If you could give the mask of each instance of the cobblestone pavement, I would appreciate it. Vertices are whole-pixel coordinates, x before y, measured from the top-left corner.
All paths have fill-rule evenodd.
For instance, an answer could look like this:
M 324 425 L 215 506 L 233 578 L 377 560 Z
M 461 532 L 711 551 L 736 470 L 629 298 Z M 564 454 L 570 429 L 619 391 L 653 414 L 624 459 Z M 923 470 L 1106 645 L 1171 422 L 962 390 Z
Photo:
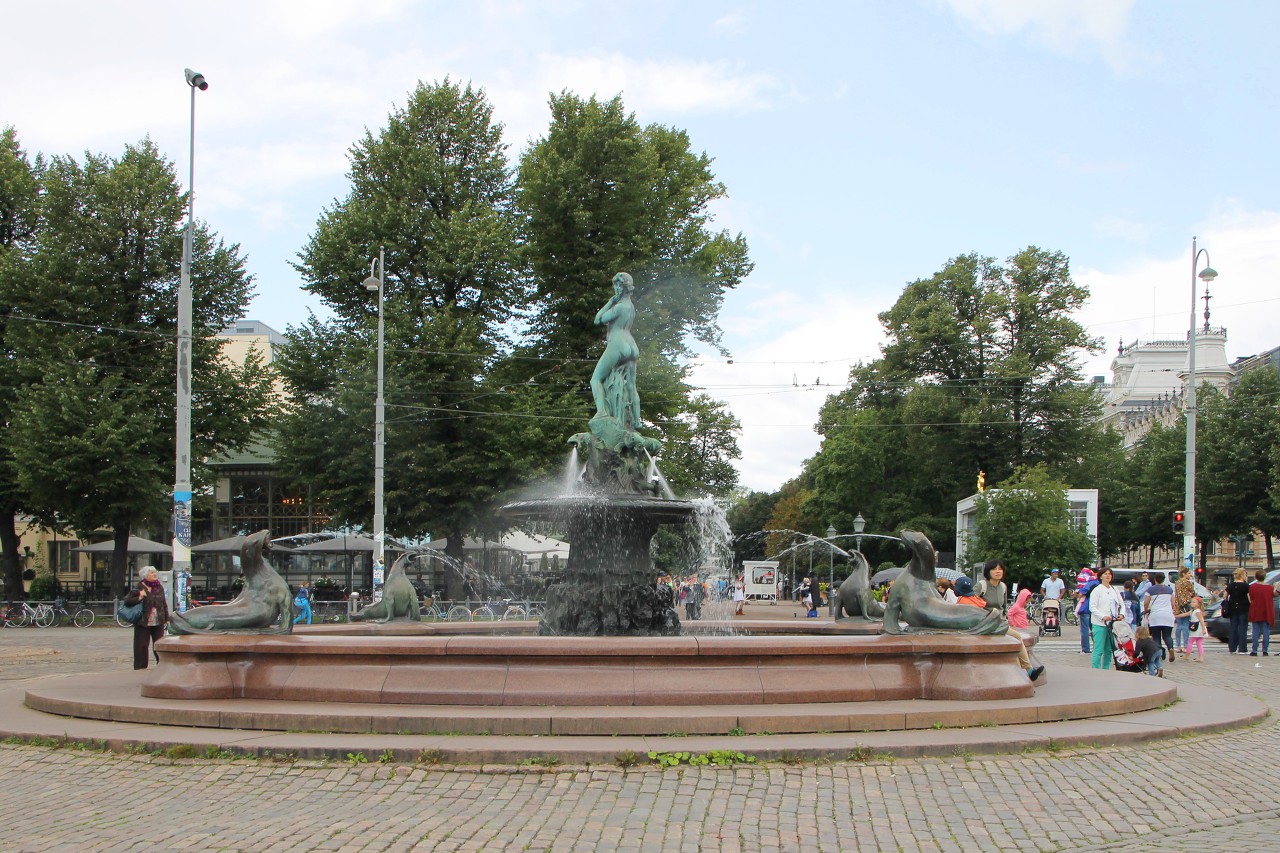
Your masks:
M 11 744 L 0 745 L 0 851 L 312 851 L 502 850 L 590 851 L 1083 850 L 1158 851 L 1273 850 L 1280 846 L 1280 809 L 1276 809 L 1280 725 L 1274 717 L 1252 728 L 1155 744 L 996 756 L 671 769 L 600 767 L 443 768 L 380 764 L 374 755 L 360 765 L 163 758 Z M 3 630 L 0 634 L 0 683 L 129 667 L 131 632 L 114 627 Z M 1280 659 L 1231 656 L 1214 641 L 1206 663 L 1177 662 L 1166 670 L 1174 680 L 1234 687 L 1262 699 L 1274 710 L 1280 702 Z M 1042 643 L 1037 652 L 1049 667 L 1088 666 L 1069 637 Z

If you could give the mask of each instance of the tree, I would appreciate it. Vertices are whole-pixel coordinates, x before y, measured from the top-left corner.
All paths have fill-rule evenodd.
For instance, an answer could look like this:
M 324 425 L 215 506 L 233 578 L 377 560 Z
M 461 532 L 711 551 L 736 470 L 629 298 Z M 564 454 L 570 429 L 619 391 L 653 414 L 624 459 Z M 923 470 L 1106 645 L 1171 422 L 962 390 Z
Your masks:
M 17 392 L 11 427 L 13 457 L 28 462 L 18 467 L 18 484 L 31 495 L 38 520 L 51 527 L 70 525 L 81 532 L 110 526 L 116 539 L 110 574 L 113 593 L 124 594 L 128 536 L 133 526 L 168 515 L 174 453 L 176 298 L 181 263 L 184 202 L 172 167 L 147 139 L 115 158 L 87 153 L 83 165 L 68 157 L 54 157 L 44 176 L 41 221 L 22 286 L 7 293 L 16 313 L 40 322 L 40 332 L 25 335 L 14 352 L 17 366 L 35 379 Z M 196 225 L 193 244 L 192 458 L 201 460 L 244 445 L 268 422 L 271 375 L 257 359 L 237 368 L 223 359 L 216 333 L 239 317 L 253 291 L 237 246 L 226 246 L 202 225 Z M 197 463 L 192 474 L 207 481 L 207 471 Z
M 6 297 L 24 288 L 31 250 L 39 222 L 39 197 L 43 160 L 38 156 L 34 165 L 20 145 L 14 128 L 6 127 L 0 134 L 0 293 Z M 0 542 L 4 592 L 7 600 L 21 599 L 23 587 L 18 550 L 19 541 L 15 516 L 29 506 L 29 500 L 17 484 L 19 461 L 13 455 L 8 433 L 15 391 L 25 384 L 26 373 L 20 370 L 15 349 L 18 338 L 33 332 L 20 318 L 13 318 L 12 299 L 2 298 L 0 304 L 0 336 L 8 387 L 0 397 L 0 427 L 7 437 L 0 441 Z
M 1064 474 L 1076 468 L 1098 438 L 1095 425 L 1100 401 L 1090 388 L 1082 387 L 1078 355 L 1098 345 L 1070 315 L 1087 299 L 1087 290 L 1073 283 L 1065 255 L 1029 247 L 1001 263 L 972 253 L 953 258 L 933 276 L 909 283 L 893 306 L 879 316 L 889 338 L 880 358 L 850 370 L 850 390 L 828 399 L 816 428 L 823 436 L 823 448 L 807 465 L 817 487 L 816 503 L 845 530 L 848 516 L 860 509 L 871 524 L 884 529 L 911 527 L 942 543 L 954 534 L 955 501 L 973 493 L 979 471 L 991 485 L 1007 478 L 1019 467 L 1042 465 Z
M 1095 553 L 1095 543 L 1090 536 L 1072 525 L 1065 484 L 1052 478 L 1043 467 L 1020 470 L 997 490 L 990 490 L 978 497 L 975 527 L 969 539 L 966 555 L 969 562 L 977 564 L 992 558 L 1003 559 L 1010 581 L 1035 588 L 1050 568 L 1092 564 Z
M 1206 541 L 1234 533 L 1245 533 L 1255 529 L 1261 531 L 1267 548 L 1267 565 L 1271 565 L 1271 535 L 1280 532 L 1280 503 L 1271 492 L 1272 484 L 1270 458 L 1273 449 L 1280 445 L 1280 374 L 1270 368 L 1243 373 L 1231 388 L 1229 397 L 1205 388 L 1198 422 L 1197 533 Z
M 361 284 L 380 245 L 385 246 L 386 514 L 388 533 L 448 537 L 448 554 L 461 565 L 463 536 L 478 529 L 492 501 L 536 470 L 528 449 L 544 445 L 542 431 L 561 424 L 515 414 L 539 401 L 529 394 L 511 395 L 491 371 L 507 346 L 506 329 L 526 302 L 514 206 L 514 187 L 498 125 L 483 91 L 446 80 L 432 85 L 419 84 L 378 135 L 367 133 L 351 150 L 350 193 L 322 215 L 297 264 L 307 290 L 321 297 L 335 317 L 290 329 L 278 363 L 290 396 L 289 412 L 281 420 L 277 445 L 281 466 L 313 486 L 341 523 L 366 524 L 372 515 L 376 302 Z M 453 571 L 448 578 L 449 596 L 462 597 L 462 577 Z
M 664 432 L 666 437 L 661 471 L 675 493 L 683 495 L 701 492 L 718 497 L 725 497 L 736 487 L 738 475 L 732 460 L 742 457 L 736 438 L 741 425 L 724 404 L 705 394 L 698 394 L 692 397 L 686 410 L 676 417 L 674 423 L 668 423 Z
M 1174 543 L 1175 537 L 1171 525 L 1173 512 L 1184 504 L 1185 464 L 1185 422 L 1170 427 L 1156 426 L 1138 443 L 1126 463 L 1122 499 L 1116 507 L 1122 523 L 1124 544 L 1128 546 L 1144 546 L 1148 548 L 1148 566 L 1154 568 L 1154 548 Z
M 758 534 L 767 529 L 779 494 L 753 491 L 743 496 L 729 507 L 726 516 L 732 534 L 735 566 L 740 566 L 746 560 L 765 560 L 765 538 Z
M 586 384 L 600 351 L 601 331 L 592 321 L 609 294 L 608 284 L 616 271 L 629 271 L 634 278 L 637 315 L 634 333 L 642 351 L 637 380 L 645 419 L 666 443 L 668 458 L 682 454 L 679 444 L 688 438 L 688 424 L 699 422 L 706 410 L 685 382 L 685 371 L 678 363 L 694 339 L 719 348 L 720 331 L 715 320 L 725 294 L 751 270 L 744 238 L 710 230 L 709 204 L 726 194 L 725 187 L 713 177 L 710 157 L 692 151 L 685 132 L 657 125 L 641 126 L 617 96 L 605 102 L 564 92 L 549 98 L 553 122 L 545 135 L 533 143 L 520 160 L 518 200 L 536 300 L 526 343 L 516 353 L 514 382 L 536 372 L 540 383 L 560 389 L 553 413 L 560 418 L 587 420 L 591 415 Z M 707 467 L 689 481 L 689 487 L 713 492 L 726 487 L 723 465 Z M 563 439 L 557 438 L 545 450 L 549 459 L 559 454 Z M 722 418 L 707 425 L 726 427 Z

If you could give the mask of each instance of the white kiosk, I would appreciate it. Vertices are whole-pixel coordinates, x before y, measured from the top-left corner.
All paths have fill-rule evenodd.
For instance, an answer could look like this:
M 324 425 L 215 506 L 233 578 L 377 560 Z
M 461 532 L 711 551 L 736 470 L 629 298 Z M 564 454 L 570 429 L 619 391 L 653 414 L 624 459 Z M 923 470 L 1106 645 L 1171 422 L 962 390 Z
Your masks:
M 778 591 L 778 573 L 779 561 L 743 561 L 743 570 L 745 593 L 747 599 L 766 600 L 776 604 Z

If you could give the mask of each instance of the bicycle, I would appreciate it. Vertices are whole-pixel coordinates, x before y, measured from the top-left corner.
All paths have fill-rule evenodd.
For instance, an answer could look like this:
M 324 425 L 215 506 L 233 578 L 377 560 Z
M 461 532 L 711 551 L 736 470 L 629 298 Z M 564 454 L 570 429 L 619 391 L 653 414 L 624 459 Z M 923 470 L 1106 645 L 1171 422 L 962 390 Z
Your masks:
M 57 599 L 52 606 L 52 611 L 55 619 L 60 625 L 69 621 L 77 627 L 91 627 L 95 620 L 95 613 L 89 608 L 82 605 L 72 613 L 67 610 L 65 599 Z
M 508 604 L 500 617 L 501 621 L 520 621 L 527 620 L 529 616 L 527 609 L 523 606 L 516 604 Z
M 448 621 L 471 621 L 473 617 L 471 609 L 464 605 L 460 604 L 456 604 L 447 609 L 444 618 Z
M 48 627 L 53 623 L 54 617 L 53 608 L 47 604 L 41 604 L 34 607 L 26 601 L 10 605 L 4 616 L 4 627 L 25 627 L 30 624 L 39 627 Z
M 1042 623 L 1042 606 L 1043 596 L 1039 595 L 1033 595 L 1028 601 L 1026 607 L 1027 618 L 1033 623 L 1039 625 Z

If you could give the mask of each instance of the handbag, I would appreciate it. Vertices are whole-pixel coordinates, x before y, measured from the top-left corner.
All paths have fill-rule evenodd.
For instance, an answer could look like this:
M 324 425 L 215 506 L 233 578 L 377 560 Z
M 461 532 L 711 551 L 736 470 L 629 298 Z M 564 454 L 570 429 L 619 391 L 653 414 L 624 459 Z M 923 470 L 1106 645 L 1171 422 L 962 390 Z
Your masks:
M 1198 621 L 1191 621 L 1189 625 L 1189 632 L 1197 632 L 1200 626 L 1200 622 Z
M 130 625 L 136 625 L 142 620 L 144 609 L 143 603 L 140 599 L 137 603 L 131 605 L 126 604 L 122 601 L 117 608 L 117 617 L 123 622 Z

